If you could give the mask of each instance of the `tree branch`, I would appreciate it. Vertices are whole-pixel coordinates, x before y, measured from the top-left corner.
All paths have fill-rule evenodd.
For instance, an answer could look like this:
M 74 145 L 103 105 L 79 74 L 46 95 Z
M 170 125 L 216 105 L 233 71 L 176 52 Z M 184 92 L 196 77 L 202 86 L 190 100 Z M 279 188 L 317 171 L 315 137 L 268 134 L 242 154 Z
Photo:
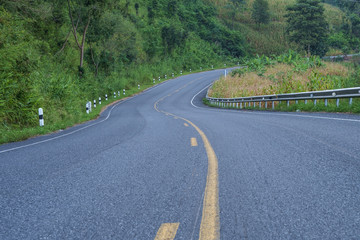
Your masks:
M 80 49 L 81 49 L 81 47 L 78 40 L 77 33 L 77 27 L 75 27 L 72 14 L 71 11 L 70 0 L 67 0 L 68 4 L 69 14 L 70 17 L 73 30 L 73 33 L 77 44 Z

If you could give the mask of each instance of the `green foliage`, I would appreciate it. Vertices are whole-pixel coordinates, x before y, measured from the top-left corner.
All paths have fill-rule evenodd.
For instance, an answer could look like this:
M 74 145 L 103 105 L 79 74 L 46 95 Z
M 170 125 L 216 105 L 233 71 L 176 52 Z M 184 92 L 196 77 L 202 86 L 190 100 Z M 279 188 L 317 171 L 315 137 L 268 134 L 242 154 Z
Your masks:
M 206 68 L 232 58 L 246 55 L 246 44 L 241 33 L 231 30 L 217 18 L 217 10 L 213 5 L 202 1 L 177 1 L 173 0 L 155 1 L 141 0 L 137 1 L 93 0 L 71 0 L 69 9 L 67 1 L 55 0 L 20 1 L 5 0 L 0 3 L 0 94 L 0 129 L 11 129 L 37 126 L 37 108 L 42 107 L 46 113 L 48 124 L 57 124 L 65 119 L 73 123 L 82 119 L 84 101 L 96 98 L 116 89 L 131 89 L 138 84 L 144 85 L 150 83 L 153 77 L 169 75 L 173 72 L 189 69 Z M 81 54 L 79 47 L 84 36 L 84 61 L 80 67 L 79 61 Z M 71 17 L 76 28 L 76 35 L 74 35 Z M 80 78 L 77 71 L 81 71 Z
M 236 69 L 231 72 L 233 76 L 237 75 L 241 75 L 248 72 L 255 72 L 259 75 L 262 75 L 266 69 L 267 66 L 278 64 L 285 64 L 292 65 L 297 72 L 305 71 L 310 68 L 322 66 L 324 64 L 318 56 L 312 56 L 309 58 L 303 58 L 300 54 L 290 49 L 287 53 L 277 56 L 274 55 L 270 57 L 263 55 L 259 56 L 258 54 L 255 58 L 243 58 L 241 62 L 246 67 L 244 68 Z
M 268 24 L 270 20 L 270 16 L 268 3 L 267 0 L 255 0 L 253 4 L 252 14 L 252 18 L 258 25 L 263 24 Z
M 324 56 L 327 51 L 328 24 L 325 19 L 324 14 L 324 7 L 321 5 L 319 0 L 297 0 L 296 4 L 292 5 L 287 8 L 288 14 L 286 15 L 288 24 L 287 32 L 291 41 L 298 43 L 310 56 L 310 53 L 314 55 Z

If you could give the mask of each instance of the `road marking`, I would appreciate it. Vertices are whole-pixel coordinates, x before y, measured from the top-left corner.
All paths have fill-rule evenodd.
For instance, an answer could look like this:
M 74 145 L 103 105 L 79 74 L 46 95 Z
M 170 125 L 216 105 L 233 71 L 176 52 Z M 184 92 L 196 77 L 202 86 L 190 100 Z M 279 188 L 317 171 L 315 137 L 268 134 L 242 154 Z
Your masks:
M 303 115 L 298 114 L 278 113 L 271 112 L 269 111 L 261 113 L 257 112 L 253 112 L 245 111 L 247 112 L 242 111 L 238 111 L 230 109 L 213 108 L 205 107 L 201 107 L 194 104 L 194 99 L 201 93 L 212 85 L 214 83 L 211 83 L 194 95 L 190 102 L 193 107 L 201 109 L 205 109 L 209 111 L 224 112 L 229 112 L 246 114 L 265 115 L 281 116 L 285 116 L 303 118 L 321 119 L 326 120 L 342 121 L 355 122 L 360 122 L 360 120 L 356 119 L 337 118 L 333 117 L 323 117 L 319 116 Z
M 159 109 L 158 106 L 160 100 L 154 103 L 154 109 L 159 112 L 164 114 L 173 116 L 183 120 L 188 124 L 192 126 L 198 132 L 202 139 L 207 154 L 208 160 L 208 169 L 207 176 L 206 185 L 204 193 L 203 205 L 202 218 L 200 226 L 199 240 L 216 240 L 220 239 L 220 218 L 219 201 L 218 178 L 218 161 L 215 152 L 212 147 L 204 132 L 193 123 L 189 120 L 164 111 Z
M 173 240 L 175 237 L 180 223 L 165 223 L 160 226 L 160 227 L 155 238 L 155 240 Z
M 197 139 L 193 137 L 192 139 L 191 137 L 191 146 L 193 147 L 198 146 Z
M 185 128 L 186 127 L 188 127 L 190 126 L 186 123 L 184 123 Z

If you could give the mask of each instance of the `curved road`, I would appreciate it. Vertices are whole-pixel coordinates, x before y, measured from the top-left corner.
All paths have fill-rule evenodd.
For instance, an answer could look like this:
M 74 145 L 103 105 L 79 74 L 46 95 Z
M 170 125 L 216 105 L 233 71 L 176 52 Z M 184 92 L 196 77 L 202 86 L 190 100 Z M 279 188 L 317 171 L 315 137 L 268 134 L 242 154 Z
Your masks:
M 206 107 L 201 102 L 208 85 L 222 75 L 224 70 L 217 70 L 179 77 L 164 83 L 108 108 L 98 119 L 54 134 L 0 146 L 0 239 L 174 239 L 313 239 L 360 239 L 360 117 L 355 115 L 332 114 L 282 113 L 215 109 Z

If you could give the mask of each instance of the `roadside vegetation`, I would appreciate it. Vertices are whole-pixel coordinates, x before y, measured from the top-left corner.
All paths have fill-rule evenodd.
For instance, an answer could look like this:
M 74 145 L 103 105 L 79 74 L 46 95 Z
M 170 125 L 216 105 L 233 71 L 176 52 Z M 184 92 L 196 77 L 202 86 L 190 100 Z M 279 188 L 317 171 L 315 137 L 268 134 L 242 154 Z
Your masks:
M 60 129 L 94 118 L 98 114 L 97 110 L 88 116 L 85 112 L 85 103 L 101 97 L 104 104 L 104 95 L 125 89 L 127 93 L 136 93 L 138 84 L 143 88 L 152 85 L 152 80 L 173 73 L 210 69 L 239 62 L 256 64 L 259 60 L 262 70 L 256 69 L 254 73 L 238 73 L 238 76 L 246 74 L 254 81 L 263 81 L 258 89 L 254 86 L 248 88 L 247 93 L 282 91 L 284 89 L 302 90 L 318 87 L 305 79 L 325 79 L 321 86 L 332 87 L 350 85 L 350 79 L 345 85 L 343 81 L 358 72 L 345 66 L 317 64 L 318 58 L 312 57 L 308 64 L 299 60 L 295 63 L 279 62 L 273 65 L 274 60 L 291 49 L 298 51 L 302 57 L 309 53 L 305 34 L 301 33 L 305 40 L 298 43 L 289 32 L 289 8 L 300 1 L 309 2 L 309 0 L 201 0 L 194 1 L 158 0 L 128 0 L 124 1 L 108 0 L 39 0 L 35 1 L 19 0 L 2 0 L 0 6 L 0 143 L 19 140 Z M 321 2 L 319 19 L 323 21 L 325 34 L 321 35 L 320 53 L 311 51 L 311 54 L 328 55 L 358 52 L 360 45 L 360 18 L 358 14 L 360 3 L 343 0 L 327 0 Z M 38 116 L 37 112 L 39 107 L 44 108 L 45 128 L 38 128 Z M 224 94 L 237 94 L 241 90 L 223 89 Z M 331 78 L 326 75 L 331 69 L 335 72 Z M 264 55 L 269 57 L 260 57 L 250 60 L 258 55 Z M 300 27 L 295 27 L 291 31 L 297 31 Z M 317 35 L 312 39 L 320 39 Z
M 289 53 L 274 57 L 259 56 L 256 58 L 243 61 L 244 68 L 234 70 L 231 75 L 222 78 L 214 83 L 212 87 L 209 91 L 209 96 L 216 98 L 230 98 L 289 93 L 334 89 L 360 86 L 360 69 L 357 61 L 344 63 L 326 62 L 315 56 L 309 58 L 304 58 L 300 55 L 290 50 Z M 284 110 L 298 110 L 315 111 L 319 110 L 328 111 L 339 111 L 360 112 L 360 102 L 357 98 L 351 107 L 347 107 L 348 103 L 343 105 L 343 108 L 339 109 L 334 108 L 335 101 L 331 100 L 329 108 L 321 108 L 321 103 L 316 107 L 310 104 L 301 104 L 295 107 L 287 108 L 286 105 L 277 105 L 278 108 Z
M 47 1 L 5 0 L 0 3 L 0 130 L 1 139 L 0 143 L 24 139 L 30 136 L 62 128 L 91 119 L 95 116 L 85 114 L 85 103 L 101 97 L 104 105 L 105 94 L 110 95 L 125 88 L 127 93 L 136 92 L 139 83 L 142 87 L 151 86 L 154 78 L 164 79 L 165 73 L 169 78 L 173 72 L 178 75 L 180 71 L 207 69 L 237 62 L 237 58 L 247 55 L 247 45 L 241 33 L 231 30 L 218 20 L 215 6 L 201 1 L 187 1 L 181 2 L 172 0 L 160 1 L 117 1 L 113 0 L 89 1 L 67 0 L 69 1 L 51 0 Z M 45 128 L 38 128 L 38 107 L 44 108 Z

